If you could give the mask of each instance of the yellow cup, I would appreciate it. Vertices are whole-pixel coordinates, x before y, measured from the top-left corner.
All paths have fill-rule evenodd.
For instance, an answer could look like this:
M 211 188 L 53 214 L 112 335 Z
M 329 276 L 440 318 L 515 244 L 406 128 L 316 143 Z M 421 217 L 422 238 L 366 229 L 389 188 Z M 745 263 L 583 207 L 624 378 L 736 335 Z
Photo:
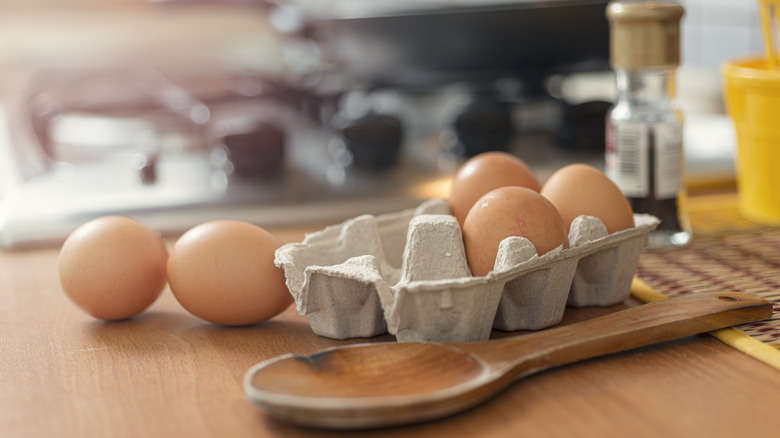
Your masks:
M 742 216 L 754 222 L 772 225 L 780 225 L 780 69 L 773 69 L 768 66 L 764 58 L 759 56 L 731 60 L 723 66 L 725 97 L 728 112 L 734 122 L 737 135 L 737 154 L 735 158 L 736 164 L 739 209 Z

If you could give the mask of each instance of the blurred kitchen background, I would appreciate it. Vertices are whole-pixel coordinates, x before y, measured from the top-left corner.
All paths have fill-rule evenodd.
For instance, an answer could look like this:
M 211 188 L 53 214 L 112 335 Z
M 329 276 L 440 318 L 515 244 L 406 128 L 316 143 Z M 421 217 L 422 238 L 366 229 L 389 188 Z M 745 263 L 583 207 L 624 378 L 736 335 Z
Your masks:
M 540 180 L 565 163 L 580 161 L 602 166 L 604 116 L 614 97 L 613 77 L 609 70 L 606 0 L 361 0 L 266 1 L 262 0 L 3 0 L 0 4 L 0 247 L 11 248 L 59 242 L 85 220 L 110 213 L 134 216 L 165 233 L 177 233 L 209 219 L 239 219 L 267 226 L 333 223 L 362 213 L 382 213 L 416 205 L 426 198 L 447 195 L 448 181 L 460 162 L 483 150 L 508 150 L 531 164 Z M 678 76 L 678 95 L 686 117 L 685 140 L 688 180 L 691 185 L 716 187 L 733 183 L 734 132 L 723 107 L 719 66 L 726 58 L 762 51 L 756 0 L 683 0 L 682 63 Z

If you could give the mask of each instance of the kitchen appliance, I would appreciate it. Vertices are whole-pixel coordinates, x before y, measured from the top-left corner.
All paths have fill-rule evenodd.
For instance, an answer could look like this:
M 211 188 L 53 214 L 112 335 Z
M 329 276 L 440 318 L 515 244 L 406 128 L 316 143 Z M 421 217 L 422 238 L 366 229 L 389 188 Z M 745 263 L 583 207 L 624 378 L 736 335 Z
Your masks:
M 116 213 L 136 217 L 163 233 L 176 233 L 207 220 L 233 218 L 266 226 L 333 222 L 364 213 L 383 213 L 415 205 L 429 197 L 446 195 L 447 178 L 463 159 L 485 150 L 510 150 L 532 163 L 541 175 L 570 161 L 600 161 L 603 147 L 603 119 L 608 103 L 599 98 L 575 102 L 554 94 L 561 79 L 577 72 L 607 71 L 608 33 L 603 0 L 429 2 L 249 2 L 260 17 L 272 23 L 285 61 L 281 74 L 203 65 L 196 69 L 128 63 L 98 68 L 50 68 L 34 70 L 4 108 L 7 122 L 0 143 L 3 156 L 4 194 L 0 206 L 0 246 L 11 248 L 59 241 L 80 224 L 96 216 Z M 155 4 L 175 14 L 176 1 Z

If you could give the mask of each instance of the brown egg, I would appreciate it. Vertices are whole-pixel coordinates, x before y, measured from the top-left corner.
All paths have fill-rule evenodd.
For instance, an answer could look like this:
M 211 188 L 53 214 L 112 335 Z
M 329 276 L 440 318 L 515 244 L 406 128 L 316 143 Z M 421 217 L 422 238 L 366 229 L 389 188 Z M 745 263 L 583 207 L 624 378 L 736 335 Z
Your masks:
M 519 158 L 508 153 L 496 151 L 476 155 L 464 163 L 458 170 L 454 176 L 450 191 L 449 204 L 453 214 L 462 226 L 469 211 L 476 201 L 485 194 L 494 189 L 506 186 L 516 186 L 525 187 L 538 192 L 540 188 L 538 181 L 527 164 Z
M 633 214 L 630 204 L 619 188 L 600 170 L 592 166 L 584 164 L 572 164 L 559 169 L 551 175 L 542 188 L 541 194 L 551 201 L 561 214 L 567 229 L 575 218 L 581 215 L 586 215 L 598 218 L 603 222 L 610 234 L 625 229 L 634 227 Z
M 524 187 L 509 186 L 492 190 L 477 201 L 466 217 L 462 229 L 467 259 L 474 276 L 484 276 L 493 269 L 500 242 L 505 238 L 511 236 L 520 236 L 530 240 L 534 245 L 539 256 L 560 246 L 568 249 L 568 242 L 562 218 L 555 207 L 538 192 Z
M 204 223 L 189 230 L 180 237 L 171 251 L 167 267 L 170 288 L 179 302 L 187 311 L 200 318 L 216 324 L 234 326 L 251 325 L 271 318 L 286 309 L 293 300 L 286 286 L 284 272 L 274 265 L 274 251 L 284 243 L 263 228 L 244 222 L 223 220 Z
M 61 286 L 66 295 L 78 306 L 94 317 L 106 320 L 119 320 L 129 318 L 142 312 L 158 298 L 166 283 L 166 270 L 167 248 L 159 234 L 142 223 L 133 219 L 117 216 L 105 216 L 85 223 L 70 234 L 61 248 L 58 260 L 58 273 Z

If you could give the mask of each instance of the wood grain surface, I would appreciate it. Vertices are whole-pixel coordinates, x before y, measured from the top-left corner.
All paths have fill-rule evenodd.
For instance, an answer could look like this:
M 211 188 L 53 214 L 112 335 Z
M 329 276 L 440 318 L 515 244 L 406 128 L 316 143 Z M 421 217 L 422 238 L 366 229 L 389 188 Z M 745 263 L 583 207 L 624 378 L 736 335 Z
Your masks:
M 258 437 L 273 436 L 296 437 L 345 436 L 338 432 L 325 432 L 293 426 L 276 421 L 246 400 L 241 385 L 245 371 L 256 363 L 283 353 L 309 354 L 328 347 L 349 343 L 393 339 L 389 335 L 367 340 L 335 341 L 312 334 L 307 322 L 292 307 L 271 321 L 245 328 L 217 327 L 187 314 L 167 289 L 145 314 L 128 321 L 113 323 L 98 322 L 71 304 L 60 290 L 56 275 L 57 248 L 0 253 L 0 436 L 5 437 Z M 392 437 L 396 436 L 617 437 L 685 437 L 772 436 L 776 427 L 775 417 L 780 403 L 780 372 L 719 342 L 706 334 L 567 366 L 524 379 L 479 407 L 453 417 L 416 426 L 393 428 L 351 435 Z M 608 309 L 567 310 L 563 324 L 634 305 L 631 301 Z M 304 230 L 272 230 L 287 242 L 300 240 Z M 516 336 L 522 333 L 496 333 L 495 337 Z

